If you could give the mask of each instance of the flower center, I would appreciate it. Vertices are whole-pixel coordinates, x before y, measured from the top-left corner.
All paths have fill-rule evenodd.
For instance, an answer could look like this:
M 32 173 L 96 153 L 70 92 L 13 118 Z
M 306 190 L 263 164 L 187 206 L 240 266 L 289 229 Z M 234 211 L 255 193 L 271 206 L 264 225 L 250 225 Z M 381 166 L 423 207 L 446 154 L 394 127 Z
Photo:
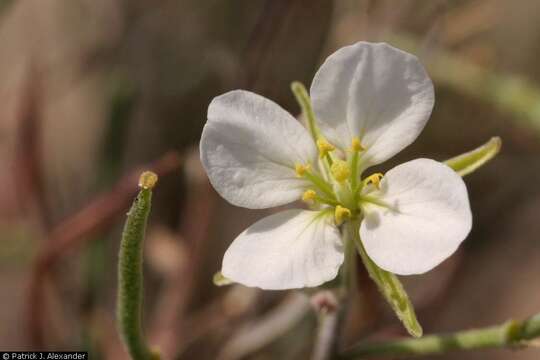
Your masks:
M 301 199 L 312 208 L 333 210 L 335 221 L 338 226 L 350 219 L 357 218 L 366 209 L 366 205 L 387 206 L 379 197 L 380 184 L 384 175 L 380 173 L 375 173 L 362 179 L 359 167 L 360 154 L 366 150 L 358 137 L 354 137 L 348 150 L 344 152 L 343 159 L 332 153 L 337 148 L 322 137 L 316 141 L 320 160 L 315 167 L 310 164 L 295 164 L 295 170 L 296 176 L 307 180 L 314 186 L 304 191 Z

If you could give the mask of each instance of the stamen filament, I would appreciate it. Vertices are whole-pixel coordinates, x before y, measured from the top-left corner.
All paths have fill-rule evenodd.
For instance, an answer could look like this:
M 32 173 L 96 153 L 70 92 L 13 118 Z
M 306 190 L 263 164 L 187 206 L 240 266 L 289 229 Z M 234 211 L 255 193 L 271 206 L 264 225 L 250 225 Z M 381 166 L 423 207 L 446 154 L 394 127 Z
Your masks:
M 308 171 L 306 171 L 303 176 L 310 181 L 320 190 L 331 199 L 335 199 L 332 188 L 326 181 L 322 179 L 318 176 Z
M 364 151 L 365 149 L 362 145 L 360 139 L 357 137 L 353 137 L 352 140 L 351 149 L 353 152 L 357 152 Z
M 334 207 L 339 205 L 339 202 L 335 200 L 329 199 L 325 197 L 318 196 L 314 199 L 317 201 L 321 203 L 323 203 L 327 205 L 334 206 Z
M 366 150 L 361 144 L 360 140 L 357 136 L 352 138 L 351 147 L 352 156 L 351 159 L 351 187 L 353 191 L 356 189 L 358 180 L 358 168 L 359 152 Z
M 358 151 L 354 151 L 352 155 L 351 162 L 351 189 L 355 190 L 357 186 L 358 178 L 358 163 L 359 153 Z
M 365 202 L 383 207 L 393 210 L 395 210 L 391 205 L 375 197 L 367 195 L 360 195 L 359 198 L 359 202 Z
M 329 168 L 333 165 L 333 161 L 332 157 L 330 153 L 327 153 L 325 157 L 325 159 Z

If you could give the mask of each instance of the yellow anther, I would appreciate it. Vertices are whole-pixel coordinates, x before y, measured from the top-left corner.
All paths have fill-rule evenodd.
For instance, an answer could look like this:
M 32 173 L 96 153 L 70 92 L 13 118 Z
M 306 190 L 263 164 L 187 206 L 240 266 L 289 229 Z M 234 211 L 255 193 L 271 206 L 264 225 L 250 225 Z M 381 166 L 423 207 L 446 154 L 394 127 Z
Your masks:
M 312 203 L 315 199 L 317 195 L 318 194 L 314 191 L 315 190 L 309 189 L 305 191 L 302 196 L 302 200 L 307 203 Z
M 338 226 L 342 224 L 345 220 L 350 218 L 351 216 L 351 211 L 347 208 L 337 205 L 335 209 L 335 214 L 334 212 L 335 220 L 335 221 Z
M 366 178 L 364 181 L 365 184 L 371 183 L 378 189 L 380 189 L 380 181 L 383 177 L 383 174 L 381 173 L 374 173 Z
M 351 173 L 349 165 L 345 161 L 341 160 L 335 160 L 332 165 L 330 170 L 332 175 L 338 182 L 342 182 L 348 179 Z
M 296 163 L 295 166 L 295 170 L 297 177 L 303 177 L 306 172 L 310 170 L 310 166 L 309 164 L 305 165 L 298 163 Z
M 152 189 L 156 184 L 158 180 L 158 175 L 153 172 L 149 171 L 145 171 L 140 175 L 138 184 L 140 188 L 147 189 Z
M 319 152 L 319 154 L 321 158 L 325 157 L 328 153 L 336 149 L 335 148 L 335 147 L 327 141 L 325 139 L 319 138 L 316 142 Z
M 365 149 L 362 145 L 359 138 L 357 137 L 353 137 L 351 146 L 351 150 L 355 152 L 359 152 L 365 150 Z

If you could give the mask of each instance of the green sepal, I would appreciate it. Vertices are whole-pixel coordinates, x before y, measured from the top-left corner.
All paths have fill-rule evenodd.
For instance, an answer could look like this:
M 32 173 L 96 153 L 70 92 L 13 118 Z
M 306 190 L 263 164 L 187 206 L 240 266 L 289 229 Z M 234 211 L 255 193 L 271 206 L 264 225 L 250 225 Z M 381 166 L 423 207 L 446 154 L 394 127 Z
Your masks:
M 444 162 L 457 172 L 461 176 L 465 176 L 473 172 L 493 158 L 500 151 L 502 140 L 498 137 L 493 137 L 488 142 L 473 150 L 449 159 Z
M 225 286 L 230 285 L 234 283 L 233 281 L 225 277 L 221 272 L 220 270 L 213 275 L 213 281 L 214 285 L 219 286 Z
M 314 141 L 320 138 L 320 131 L 317 126 L 316 121 L 315 115 L 308 92 L 304 85 L 301 82 L 295 81 L 291 83 L 291 89 L 301 109 L 307 123 L 307 127 Z
M 423 333 L 422 328 L 418 321 L 412 304 L 404 288 L 396 275 L 380 268 L 369 258 L 361 242 L 358 231 L 358 224 L 351 230 L 356 233 L 355 240 L 357 249 L 369 275 L 376 284 L 382 295 L 389 304 L 397 316 L 401 321 L 409 334 L 414 337 L 421 337 Z

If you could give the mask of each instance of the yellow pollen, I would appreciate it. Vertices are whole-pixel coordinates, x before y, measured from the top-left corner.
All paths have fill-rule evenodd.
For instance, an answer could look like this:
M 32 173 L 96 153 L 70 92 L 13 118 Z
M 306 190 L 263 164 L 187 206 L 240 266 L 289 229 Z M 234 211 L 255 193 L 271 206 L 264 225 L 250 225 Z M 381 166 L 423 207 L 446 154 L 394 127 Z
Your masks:
M 362 145 L 359 138 L 357 137 L 353 137 L 351 146 L 351 150 L 355 152 L 359 152 L 365 150 L 365 149 Z
M 317 195 L 315 191 L 311 189 L 309 189 L 305 191 L 302 196 L 302 200 L 307 203 L 312 203 L 315 199 Z
M 309 164 L 305 165 L 298 163 L 296 163 L 295 166 L 295 170 L 297 177 L 302 177 L 304 176 L 306 172 L 310 170 L 310 166 Z
M 348 179 L 350 175 L 350 168 L 349 166 L 345 161 L 341 160 L 337 160 L 333 162 L 333 163 L 330 170 L 332 175 L 338 182 L 342 182 Z
M 334 212 L 335 217 L 335 221 L 338 226 L 342 224 L 345 220 L 350 218 L 351 216 L 351 211 L 347 208 L 337 205 L 335 209 L 335 214 Z
M 319 138 L 316 142 L 319 152 L 321 158 L 322 158 L 332 151 L 335 150 L 335 147 L 327 141 L 325 139 Z
M 383 174 L 381 173 L 376 173 L 371 175 L 365 179 L 365 184 L 371 183 L 378 189 L 380 189 L 380 181 L 383 177 Z

